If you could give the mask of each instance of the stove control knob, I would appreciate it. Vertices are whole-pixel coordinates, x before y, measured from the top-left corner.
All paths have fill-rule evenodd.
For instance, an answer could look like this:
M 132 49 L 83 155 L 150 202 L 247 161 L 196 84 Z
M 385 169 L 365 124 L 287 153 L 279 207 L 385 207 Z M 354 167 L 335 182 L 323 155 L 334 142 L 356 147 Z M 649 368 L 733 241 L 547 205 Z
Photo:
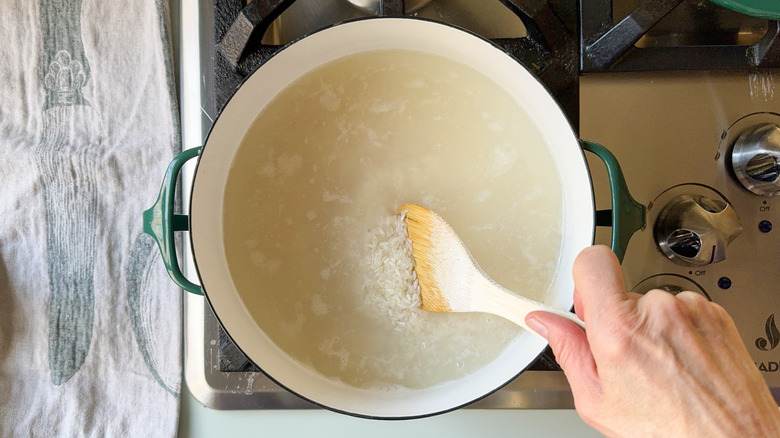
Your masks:
M 709 295 L 703 290 L 701 286 L 688 278 L 673 274 L 657 274 L 643 280 L 631 289 L 634 293 L 645 294 L 653 289 L 659 289 L 676 295 L 681 292 L 686 291 L 691 291 L 699 294 L 711 301 Z
M 661 251 L 672 261 L 685 266 L 701 266 L 722 261 L 725 257 L 725 249 L 742 231 L 741 221 L 731 206 L 722 199 L 714 199 L 699 195 L 685 194 L 672 199 L 663 209 L 659 215 L 654 226 L 654 236 Z
M 731 154 L 731 160 L 732 168 L 739 182 L 748 190 L 758 195 L 765 196 L 773 196 L 780 193 L 780 126 L 772 123 L 763 123 L 752 127 L 741 133 L 734 144 Z

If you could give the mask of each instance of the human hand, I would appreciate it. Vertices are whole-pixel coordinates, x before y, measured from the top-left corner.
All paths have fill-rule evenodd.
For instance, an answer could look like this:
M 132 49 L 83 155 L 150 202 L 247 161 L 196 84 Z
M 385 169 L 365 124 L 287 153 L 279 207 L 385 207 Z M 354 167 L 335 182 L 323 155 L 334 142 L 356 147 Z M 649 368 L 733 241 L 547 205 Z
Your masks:
M 575 285 L 574 298 L 576 314 L 587 324 L 585 331 L 572 322 L 553 314 L 539 311 L 530 313 L 525 320 L 529 326 L 547 339 L 570 384 L 577 411 L 584 421 L 608 436 L 621 437 L 667 436 L 682 437 L 780 437 L 780 411 L 766 384 L 744 346 L 733 321 L 722 307 L 693 292 L 682 292 L 676 296 L 657 289 L 644 295 L 626 292 L 620 266 L 614 254 L 606 246 L 594 246 L 583 251 L 575 261 L 573 271 Z

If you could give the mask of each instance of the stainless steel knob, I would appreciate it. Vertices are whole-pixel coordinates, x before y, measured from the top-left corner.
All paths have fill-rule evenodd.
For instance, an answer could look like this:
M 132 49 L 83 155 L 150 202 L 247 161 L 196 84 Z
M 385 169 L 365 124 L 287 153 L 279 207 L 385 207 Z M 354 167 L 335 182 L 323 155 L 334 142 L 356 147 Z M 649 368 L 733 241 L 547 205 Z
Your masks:
M 675 295 L 683 291 L 691 291 L 699 294 L 711 300 L 710 296 L 704 291 L 700 285 L 688 278 L 675 274 L 656 274 L 641 281 L 630 290 L 640 294 L 644 294 L 653 289 L 660 289 L 666 291 Z
M 758 195 L 765 196 L 773 196 L 780 193 L 780 126 L 772 123 L 763 123 L 754 126 L 741 133 L 734 144 L 731 155 L 732 168 L 739 182 L 748 190 Z
M 696 195 L 685 194 L 672 199 L 663 209 L 659 215 L 654 226 L 654 236 L 661 251 L 672 261 L 685 266 L 701 266 L 722 261 L 725 257 L 726 246 L 734 240 L 742 231 L 742 223 L 734 210 L 725 200 Z

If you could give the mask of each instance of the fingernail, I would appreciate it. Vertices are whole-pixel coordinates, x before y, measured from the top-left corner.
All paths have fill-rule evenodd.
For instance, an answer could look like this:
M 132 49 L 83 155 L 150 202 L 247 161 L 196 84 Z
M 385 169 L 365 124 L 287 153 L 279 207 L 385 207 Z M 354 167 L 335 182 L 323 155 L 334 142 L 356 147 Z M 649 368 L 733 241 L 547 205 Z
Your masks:
M 546 326 L 541 322 L 537 319 L 532 316 L 526 318 L 526 324 L 535 332 L 547 340 L 548 334 L 548 330 Z

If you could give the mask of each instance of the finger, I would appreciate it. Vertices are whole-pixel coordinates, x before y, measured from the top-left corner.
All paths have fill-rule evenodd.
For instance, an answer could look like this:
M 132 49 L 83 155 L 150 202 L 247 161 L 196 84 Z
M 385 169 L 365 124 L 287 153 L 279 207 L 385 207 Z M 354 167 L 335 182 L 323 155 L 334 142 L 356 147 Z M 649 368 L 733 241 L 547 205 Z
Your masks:
M 701 308 L 705 308 L 712 304 L 705 296 L 699 293 L 694 292 L 690 291 L 683 291 L 676 294 L 676 298 L 685 302 L 692 307 Z
M 624 281 L 619 263 L 615 255 L 608 247 L 601 245 L 597 245 L 584 249 L 574 261 L 573 272 L 575 287 L 575 301 L 578 315 L 585 321 L 589 331 L 602 329 L 601 317 L 614 319 L 615 315 L 604 309 L 614 309 L 631 298 L 626 294 Z
M 592 397 L 600 393 L 600 384 L 596 366 L 585 331 L 572 321 L 557 315 L 543 311 L 533 311 L 526 316 L 526 322 L 529 327 L 547 339 L 558 363 L 566 375 L 572 390 L 575 400 L 584 403 L 586 398 Z
M 577 315 L 580 319 L 584 321 L 584 313 L 582 310 L 582 304 L 581 300 L 580 295 L 577 291 L 576 286 L 574 291 L 573 298 L 573 302 L 574 310 Z

